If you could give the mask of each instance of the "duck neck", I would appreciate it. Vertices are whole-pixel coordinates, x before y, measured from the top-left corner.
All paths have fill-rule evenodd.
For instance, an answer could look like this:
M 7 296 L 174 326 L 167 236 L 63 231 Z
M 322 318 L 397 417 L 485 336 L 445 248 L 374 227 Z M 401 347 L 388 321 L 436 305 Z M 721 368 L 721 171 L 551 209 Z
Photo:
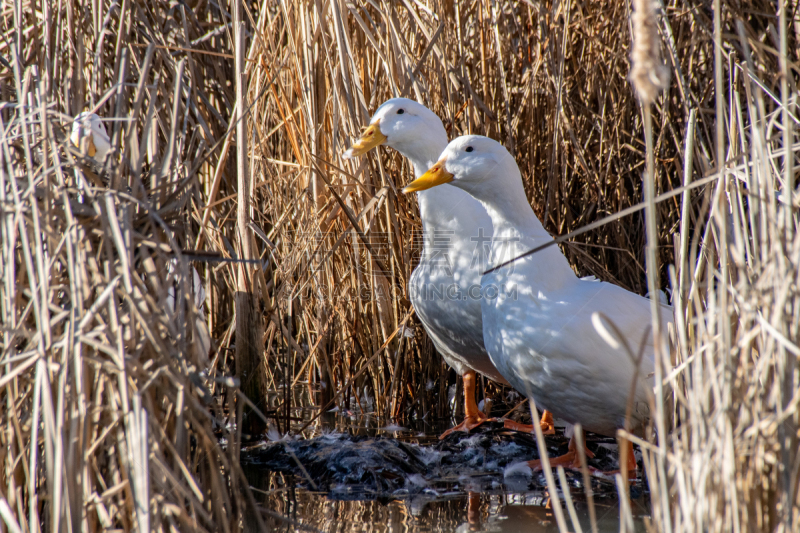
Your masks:
M 517 178 L 499 186 L 481 185 L 482 190 L 476 195 L 487 210 L 493 226 L 492 251 L 491 263 L 495 264 L 512 259 L 529 250 L 552 240 L 551 236 L 545 229 L 533 211 L 527 199 L 521 180 Z
M 430 256 L 437 247 L 442 248 L 441 239 L 450 235 L 446 233 L 450 228 L 448 222 L 450 218 L 442 215 L 443 207 L 449 204 L 442 202 L 442 196 L 447 194 L 448 187 L 439 187 L 418 192 L 417 197 L 420 210 L 420 216 L 423 228 L 423 241 L 422 260 Z M 420 142 L 408 147 L 399 147 L 398 151 L 410 161 L 414 169 L 414 174 L 416 178 L 421 176 L 438 161 L 440 155 L 447 145 L 446 136 L 438 142 Z M 438 232 L 446 232 L 439 236 Z
M 414 169 L 414 173 L 415 177 L 420 177 L 437 162 L 439 157 L 447 146 L 446 137 L 439 142 L 416 142 L 412 144 L 404 145 L 397 148 L 400 153 L 410 161 Z

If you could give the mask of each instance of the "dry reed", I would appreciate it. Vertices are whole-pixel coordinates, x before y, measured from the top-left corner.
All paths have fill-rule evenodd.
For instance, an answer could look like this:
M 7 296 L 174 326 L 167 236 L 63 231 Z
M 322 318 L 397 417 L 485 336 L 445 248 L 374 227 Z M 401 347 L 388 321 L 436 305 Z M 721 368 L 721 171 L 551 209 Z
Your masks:
M 354 162 L 338 158 L 384 99 L 406 93 L 440 114 L 451 136 L 472 132 L 500 139 L 516 154 L 535 211 L 554 234 L 566 234 L 642 201 L 645 154 L 643 117 L 628 79 L 631 8 L 626 2 L 356 1 L 241 3 L 245 43 L 236 48 L 233 4 L 142 0 L 71 2 L 24 0 L 2 4 L 0 54 L 2 237 L 2 440 L 0 515 L 10 529 L 125 529 L 238 530 L 244 506 L 256 506 L 238 465 L 238 437 L 229 423 L 266 416 L 284 432 L 299 405 L 337 403 L 400 418 L 449 416 L 448 389 L 455 382 L 418 326 L 412 338 L 395 333 L 411 313 L 405 287 L 415 262 L 420 226 L 414 199 L 395 194 L 410 174 L 407 164 L 389 149 Z M 642 442 L 653 500 L 653 527 L 659 530 L 790 530 L 797 519 L 797 289 L 798 255 L 793 166 L 785 156 L 795 149 L 797 60 L 799 22 L 796 1 L 778 18 L 771 2 L 723 2 L 716 33 L 706 1 L 668 2 L 656 25 L 674 82 L 653 107 L 654 195 L 716 175 L 707 185 L 658 203 L 658 279 L 674 288 L 679 351 L 663 381 L 672 390 L 658 441 Z M 637 213 L 581 235 L 562 247 L 575 270 L 645 293 L 644 219 Z M 245 376 L 237 359 L 237 259 L 257 259 L 250 283 L 263 350 Z M 81 155 L 66 139 L 73 115 L 88 108 L 107 118 L 114 152 L 100 167 Z M 209 364 L 194 357 L 190 261 L 201 271 L 207 290 L 208 325 L 215 341 Z M 269 395 L 246 407 L 237 385 L 248 391 L 257 379 Z M 237 99 L 234 56 L 244 55 L 245 92 Z M 166 285 L 182 288 L 174 313 L 166 306 Z M 246 117 L 237 137 L 236 104 Z M 252 202 L 250 212 L 238 210 L 242 194 Z M 167 264 L 177 257 L 175 275 L 167 276 Z

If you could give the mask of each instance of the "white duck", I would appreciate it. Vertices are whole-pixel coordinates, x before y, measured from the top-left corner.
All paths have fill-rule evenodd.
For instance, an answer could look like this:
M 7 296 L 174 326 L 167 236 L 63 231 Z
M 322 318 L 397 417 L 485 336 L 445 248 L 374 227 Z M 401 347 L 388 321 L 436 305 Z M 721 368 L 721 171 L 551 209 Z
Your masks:
M 654 355 L 650 301 L 610 283 L 578 279 L 557 246 L 550 246 L 485 274 L 481 281 L 484 297 L 482 301 L 484 340 L 492 362 L 513 387 L 535 399 L 537 405 L 570 423 L 580 423 L 585 429 L 607 436 L 615 436 L 617 429 L 624 426 L 630 391 L 634 391 L 630 428 L 640 428 L 646 420 L 653 389 Z M 422 191 L 446 183 L 467 191 L 483 204 L 492 220 L 494 235 L 490 260 L 490 269 L 552 240 L 536 216 L 527 200 L 519 170 L 513 158 L 500 143 L 482 136 L 463 136 L 451 142 L 431 169 L 405 188 L 404 192 Z M 570 453 L 550 463 L 576 465 L 576 443 L 570 441 Z M 635 354 L 644 349 L 639 372 L 624 344 Z M 664 333 L 673 315 L 666 305 L 661 315 Z M 628 453 L 628 468 L 634 470 L 633 453 Z M 618 337 L 608 323 L 613 323 L 623 338 Z
M 72 143 L 98 162 L 102 164 L 111 147 L 110 143 L 110 139 L 100 117 L 95 113 L 81 112 L 74 120 L 70 137 Z
M 459 188 L 447 185 L 419 193 L 418 198 L 423 229 L 423 249 L 419 264 L 412 274 L 409 284 L 410 299 L 422 324 L 439 352 L 464 380 L 465 420 L 443 434 L 441 438 L 456 430 L 468 431 L 488 420 L 475 403 L 476 371 L 504 384 L 508 384 L 492 363 L 484 347 L 480 295 L 480 280 L 488 258 L 487 250 L 492 234 L 492 222 L 481 204 Z M 361 155 L 382 144 L 392 147 L 411 161 L 416 177 L 420 176 L 435 162 L 447 144 L 447 134 L 438 116 L 423 105 L 407 98 L 394 98 L 383 103 L 371 118 L 370 125 L 355 144 L 342 155 L 346 159 Z M 552 432 L 552 418 L 548 413 L 543 416 L 542 430 Z
M 82 112 L 74 118 L 70 139 L 73 144 L 90 157 L 102 165 L 111 148 L 109 137 L 100 116 L 94 113 Z M 201 366 L 208 367 L 208 357 L 211 347 L 211 340 L 204 311 L 205 291 L 202 281 L 196 269 L 192 266 L 192 285 L 195 304 L 198 312 L 195 318 L 196 341 L 193 345 L 197 361 Z M 170 311 L 174 312 L 175 289 L 171 286 L 168 290 L 167 299 L 167 304 Z M 173 259 L 168 266 L 168 279 L 174 269 L 175 262 Z

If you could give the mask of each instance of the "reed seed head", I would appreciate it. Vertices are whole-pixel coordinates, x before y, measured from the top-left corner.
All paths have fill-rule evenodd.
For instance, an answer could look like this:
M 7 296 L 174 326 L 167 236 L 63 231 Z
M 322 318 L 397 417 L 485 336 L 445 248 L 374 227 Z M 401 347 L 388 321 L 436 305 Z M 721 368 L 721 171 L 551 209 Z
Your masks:
M 657 23 L 656 4 L 654 0 L 633 0 L 634 10 L 632 17 L 634 38 L 631 58 L 632 62 L 632 68 L 630 78 L 642 103 L 647 106 L 654 101 L 660 91 L 664 90 L 668 87 L 670 74 L 668 67 L 661 60 L 660 46 Z

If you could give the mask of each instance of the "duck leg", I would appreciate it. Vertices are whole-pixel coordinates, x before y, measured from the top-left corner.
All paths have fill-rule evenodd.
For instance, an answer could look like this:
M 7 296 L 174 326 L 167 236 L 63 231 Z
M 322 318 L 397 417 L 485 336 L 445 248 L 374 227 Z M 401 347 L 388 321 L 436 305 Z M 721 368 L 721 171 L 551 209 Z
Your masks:
M 463 374 L 465 402 L 465 418 L 463 422 L 452 428 L 446 431 L 440 435 L 439 440 L 443 439 L 450 434 L 456 431 L 461 431 L 468 432 L 486 422 L 493 419 L 489 418 L 479 410 L 475 400 L 476 380 L 476 375 L 474 371 L 470 370 Z
M 542 415 L 540 422 L 540 427 L 544 435 L 551 435 L 555 434 L 555 430 L 553 416 L 549 411 L 545 410 Z M 509 429 L 521 432 L 533 433 L 533 426 L 519 423 L 509 420 L 505 420 L 504 425 L 505 429 Z

